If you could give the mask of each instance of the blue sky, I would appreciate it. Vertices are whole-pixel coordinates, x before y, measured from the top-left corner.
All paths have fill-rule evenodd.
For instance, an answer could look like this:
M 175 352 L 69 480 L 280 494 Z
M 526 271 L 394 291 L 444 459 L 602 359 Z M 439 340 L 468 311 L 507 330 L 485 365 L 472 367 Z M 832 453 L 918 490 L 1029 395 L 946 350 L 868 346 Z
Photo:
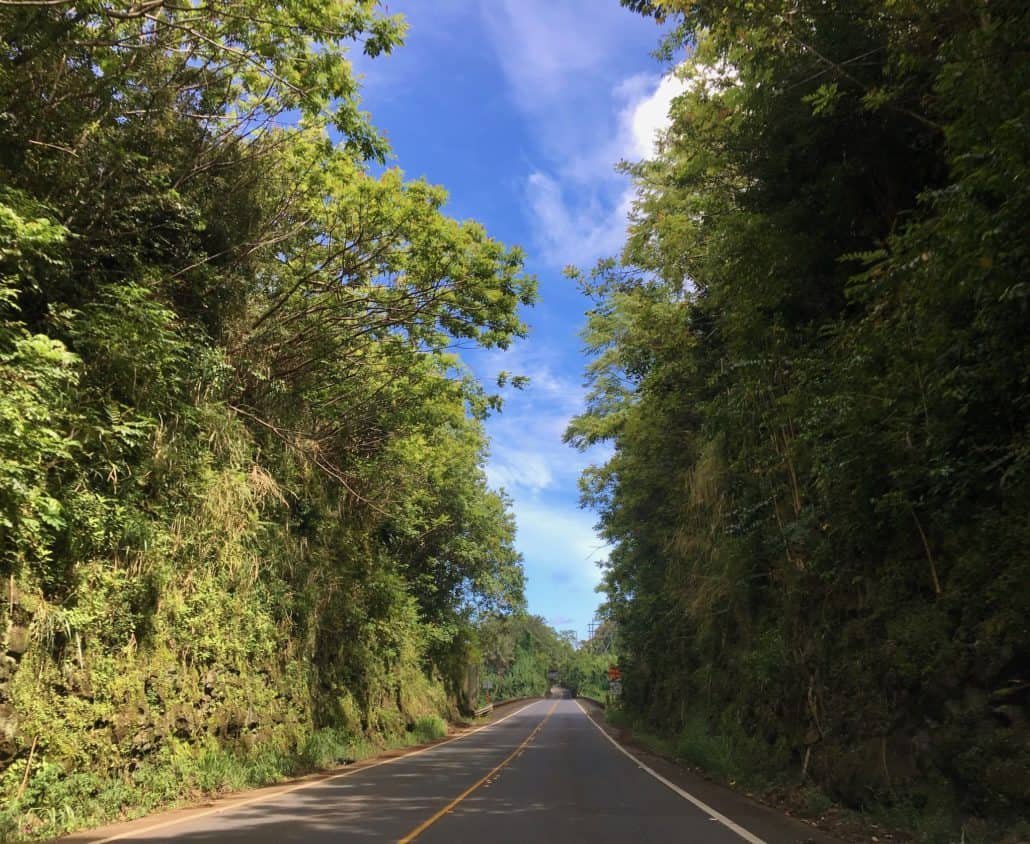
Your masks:
M 531 335 L 508 351 L 465 354 L 466 360 L 488 384 L 501 369 L 530 376 L 530 387 L 507 394 L 504 411 L 486 424 L 492 443 L 487 477 L 511 496 L 518 527 L 517 546 L 525 558 L 529 610 L 559 629 L 574 629 L 583 638 L 601 597 L 594 591 L 606 551 L 594 533 L 595 515 L 579 508 L 577 478 L 586 464 L 604 460 L 603 450 L 583 455 L 560 442 L 567 421 L 583 407 L 583 357 L 579 335 L 588 303 L 560 271 L 569 264 L 585 267 L 620 250 L 631 196 L 627 180 L 613 170 L 617 161 L 644 157 L 663 122 L 677 84 L 651 55 L 661 36 L 655 23 L 627 12 L 614 0 L 412 0 L 387 3 L 388 12 L 404 14 L 411 25 L 405 46 L 387 58 L 354 60 L 363 78 L 363 101 L 376 126 L 388 136 L 399 165 L 409 177 L 424 177 L 449 189 L 449 215 L 482 221 L 492 236 L 527 251 L 527 269 L 540 279 L 540 303 L 524 313 Z

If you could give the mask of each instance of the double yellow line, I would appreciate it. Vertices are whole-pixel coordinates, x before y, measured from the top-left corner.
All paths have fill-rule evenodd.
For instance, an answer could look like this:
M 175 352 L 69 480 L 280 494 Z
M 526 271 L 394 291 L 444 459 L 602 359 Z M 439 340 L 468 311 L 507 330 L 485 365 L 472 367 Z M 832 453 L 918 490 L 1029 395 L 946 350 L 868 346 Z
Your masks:
M 398 844 L 409 844 L 428 828 L 453 809 L 470 794 L 487 782 L 521 753 L 536 737 L 540 732 L 557 707 L 556 700 L 546 715 L 527 737 L 517 746 L 515 750 L 488 773 L 468 788 L 440 810 L 398 841 Z

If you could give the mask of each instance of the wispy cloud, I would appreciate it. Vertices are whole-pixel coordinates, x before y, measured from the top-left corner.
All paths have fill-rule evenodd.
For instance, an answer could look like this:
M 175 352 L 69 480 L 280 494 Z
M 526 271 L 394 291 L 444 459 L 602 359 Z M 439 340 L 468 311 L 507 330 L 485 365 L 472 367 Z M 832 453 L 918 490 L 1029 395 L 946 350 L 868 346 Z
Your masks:
M 625 237 L 625 220 L 630 207 L 628 194 L 624 190 L 615 197 L 599 183 L 593 190 L 569 190 L 556 178 L 540 170 L 534 170 L 526 180 L 526 199 L 537 250 L 547 263 L 553 266 L 590 264 L 600 257 L 619 253 Z
M 593 87 L 584 80 L 600 81 L 603 86 L 611 76 L 613 65 L 611 57 L 624 47 L 624 25 L 631 17 L 616 5 L 601 9 L 595 0 L 563 0 L 559 4 L 549 0 L 483 0 L 480 5 L 488 39 L 507 82 L 509 94 L 517 108 L 525 114 L 541 118 L 537 123 L 538 138 L 547 150 L 581 142 L 595 129 L 594 118 L 604 112 L 598 109 Z
M 493 488 L 511 491 L 522 489 L 536 494 L 554 484 L 554 476 L 544 456 L 535 450 L 502 446 L 494 446 L 486 469 L 487 481 Z
M 684 87 L 674 75 L 645 74 L 613 75 L 616 65 L 609 59 L 623 48 L 624 28 L 636 19 L 618 6 L 600 11 L 593 0 L 575 0 L 558 4 L 541 0 L 497 0 L 483 7 L 486 29 L 515 105 L 533 125 L 541 144 L 524 178 L 524 199 L 537 253 L 549 266 L 586 265 L 621 251 L 633 195 L 629 180 L 614 169 L 619 160 L 637 160 L 653 155 L 655 135 L 667 124 L 669 103 Z
M 518 531 L 519 548 L 527 556 L 532 555 L 536 571 L 543 574 L 548 582 L 534 586 L 553 588 L 557 586 L 592 589 L 601 579 L 601 570 L 598 564 L 607 558 L 608 549 L 593 530 L 594 518 L 591 514 L 569 506 L 557 506 L 543 502 L 522 500 L 517 502 L 519 516 Z
M 583 388 L 578 380 L 556 371 L 552 362 L 555 353 L 544 342 L 535 345 L 521 344 L 506 352 L 493 352 L 478 367 L 485 380 L 490 381 L 501 371 L 510 371 L 528 376 L 529 384 L 525 389 L 511 394 L 502 413 L 490 419 L 491 452 L 487 467 L 488 481 L 496 488 L 502 487 L 515 498 L 535 498 L 550 489 L 574 489 L 576 480 L 589 460 L 563 444 L 562 436 L 572 416 L 582 411 L 584 404 Z
M 597 605 L 596 589 L 602 574 L 598 564 L 607 558 L 608 549 L 594 531 L 595 515 L 577 507 L 574 490 L 579 476 L 589 463 L 604 459 L 604 453 L 582 454 L 564 445 L 561 438 L 572 416 L 584 409 L 584 391 L 578 380 L 555 369 L 557 353 L 545 343 L 519 345 L 507 352 L 491 354 L 482 364 L 482 369 L 492 374 L 505 369 L 530 376 L 530 386 L 510 397 L 503 412 L 489 421 L 492 445 L 486 473 L 492 485 L 503 486 L 512 499 L 517 519 L 517 547 L 527 560 L 527 590 L 530 606 L 547 617 L 557 626 L 585 625 L 587 618 L 574 616 L 559 624 L 553 619 L 575 612 L 582 615 L 584 606 Z
M 609 100 L 613 112 L 617 114 L 617 129 L 612 137 L 597 143 L 593 149 L 575 155 L 549 173 L 535 169 L 527 178 L 526 194 L 538 248 L 549 263 L 555 265 L 574 264 L 583 266 L 620 252 L 626 236 L 627 219 L 633 205 L 634 189 L 628 177 L 616 171 L 614 166 L 621 161 L 639 161 L 653 156 L 661 133 L 669 124 L 669 108 L 673 99 L 684 90 L 684 82 L 673 74 L 662 77 L 631 76 L 613 89 Z

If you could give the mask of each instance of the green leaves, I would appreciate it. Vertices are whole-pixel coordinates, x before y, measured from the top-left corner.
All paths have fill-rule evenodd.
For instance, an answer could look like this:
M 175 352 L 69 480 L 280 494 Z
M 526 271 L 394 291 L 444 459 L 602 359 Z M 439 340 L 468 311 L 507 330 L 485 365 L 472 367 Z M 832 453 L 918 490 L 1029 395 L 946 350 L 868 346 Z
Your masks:
M 0 6 L 0 466 L 0 571 L 11 594 L 0 607 L 30 642 L 21 665 L 0 665 L 0 697 L 17 707 L 20 735 L 3 737 L 2 758 L 15 760 L 0 784 L 17 794 L 35 735 L 37 766 L 8 816 L 20 818 L 51 809 L 41 794 L 75 765 L 94 794 L 91 765 L 103 776 L 131 765 L 164 779 L 155 803 L 192 786 L 175 773 L 193 756 L 222 760 L 253 741 L 256 753 L 288 760 L 315 728 L 400 735 L 408 724 L 453 710 L 469 667 L 473 617 L 523 608 L 523 575 L 509 502 L 486 487 L 483 417 L 500 405 L 452 351 L 461 343 L 503 348 L 527 331 L 519 310 L 535 300 L 535 280 L 524 272 L 522 252 L 493 240 L 479 224 L 445 216 L 446 191 L 393 169 L 372 173 L 365 161 L 384 159 L 388 147 L 361 110 L 348 50 L 382 56 L 399 43 L 405 25 L 371 0 L 301 0 L 278 5 L 242 0 L 215 5 L 87 1 L 73 10 L 47 3 Z
M 1005 789 L 983 790 L 980 775 L 952 761 L 966 695 L 1011 684 L 1015 663 L 1007 657 L 980 669 L 962 661 L 973 636 L 1007 654 L 1014 636 L 1026 649 L 1026 628 L 1003 621 L 1027 612 L 1025 596 L 1000 598 L 993 585 L 1027 576 L 1027 558 L 1001 549 L 1026 544 L 1027 461 L 1026 308 L 1019 304 L 1026 268 L 1026 160 L 1012 133 L 1027 121 L 1025 62 L 1015 61 L 1016 40 L 1027 31 L 1027 12 L 1013 4 L 969 9 L 888 2 L 716 3 L 663 3 L 691 32 L 696 48 L 682 73 L 696 80 L 673 106 L 672 121 L 657 159 L 631 168 L 638 185 L 637 212 L 620 265 L 607 261 L 587 287 L 596 298 L 585 337 L 593 354 L 589 405 L 566 435 L 576 446 L 608 441 L 615 455 L 583 476 L 584 501 L 598 509 L 604 534 L 615 544 L 604 586 L 626 647 L 628 705 L 673 732 L 696 716 L 710 718 L 713 732 L 764 737 L 754 758 L 782 758 L 783 748 L 845 800 L 937 799 L 1006 821 L 1012 802 Z M 935 796 L 924 782 L 835 777 L 836 764 L 872 740 L 908 741 L 929 711 L 958 731 L 886 764 L 916 764 L 947 782 Z M 1023 727 L 996 722 L 983 733 L 960 741 L 970 754 L 1025 739 Z M 722 60 L 733 68 L 732 85 L 706 87 L 697 81 Z
M 77 359 L 60 342 L 44 336 L 21 333 L 0 355 L 0 380 L 6 385 L 0 400 L 0 564 L 8 576 L 29 563 L 37 565 L 51 559 L 54 536 L 65 526 L 55 470 L 61 462 L 79 457 L 78 443 L 71 434 L 71 422 L 76 417 L 73 404 L 73 391 L 77 378 Z
M 387 147 L 358 108 L 356 88 L 346 51 L 363 40 L 363 50 L 369 57 L 388 53 L 401 42 L 405 28 L 401 18 L 381 15 L 374 0 L 311 0 L 274 6 L 242 0 L 221 4 L 218 8 L 189 4 L 180 7 L 163 3 L 142 3 L 127 9 L 98 0 L 76 6 L 76 16 L 61 20 L 59 11 L 44 3 L 4 11 L 14 32 L 21 19 L 36 18 L 35 27 L 44 19 L 75 50 L 85 55 L 115 86 L 140 72 L 140 67 L 173 54 L 208 82 L 201 92 L 207 115 L 216 120 L 224 117 L 257 127 L 281 114 L 297 110 L 306 121 L 333 125 L 345 136 L 347 148 L 362 158 L 384 159 Z
M 19 310 L 18 297 L 24 293 L 37 291 L 46 272 L 61 266 L 62 248 L 68 233 L 67 229 L 53 221 L 43 207 L 33 202 L 23 194 L 9 189 L 0 189 L 0 315 L 12 320 Z M 0 332 L 0 342 L 7 338 Z
M 804 96 L 803 101 L 811 105 L 813 115 L 827 115 L 832 113 L 836 106 L 840 93 L 838 83 L 826 83 L 821 85 L 813 92 Z

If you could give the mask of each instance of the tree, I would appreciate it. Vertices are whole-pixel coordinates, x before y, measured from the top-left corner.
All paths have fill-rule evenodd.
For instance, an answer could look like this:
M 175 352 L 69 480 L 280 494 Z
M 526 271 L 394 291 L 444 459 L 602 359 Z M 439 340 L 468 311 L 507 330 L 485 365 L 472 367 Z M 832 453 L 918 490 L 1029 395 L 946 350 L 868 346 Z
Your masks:
M 346 50 L 353 43 L 375 56 L 397 45 L 404 27 L 373 2 L 312 2 L 288 6 L 0 2 L 0 376 L 7 387 L 0 398 L 0 567 L 6 584 L 0 624 L 17 648 L 1 670 L 0 834 L 57 836 L 73 823 L 101 823 L 127 790 L 157 803 L 233 782 L 256 782 L 347 757 L 361 736 L 400 738 L 419 718 L 456 713 L 474 648 L 474 619 L 523 609 L 523 576 L 508 502 L 485 483 L 483 417 L 500 406 L 451 351 L 457 341 L 501 348 L 526 331 L 518 312 L 536 296 L 521 253 L 442 213 L 446 192 L 391 169 L 371 174 L 387 147 L 360 110 Z
M 628 166 L 639 192 L 622 262 L 605 262 L 581 282 L 594 300 L 585 337 L 593 354 L 587 410 L 568 429 L 573 445 L 613 442 L 614 457 L 584 477 L 584 500 L 599 509 L 603 534 L 615 546 L 605 578 L 608 606 L 621 627 L 628 707 L 668 730 L 690 729 L 699 716 L 752 764 L 796 769 L 845 802 L 939 801 L 1004 822 L 1026 806 L 1005 773 L 1021 766 L 1021 727 L 1008 718 L 992 721 L 990 701 L 1010 700 L 1026 648 L 1024 599 L 1010 590 L 1027 572 L 1025 521 L 1016 516 L 1027 500 L 1025 314 L 1020 282 L 1027 263 L 1018 221 L 1025 218 L 1025 157 L 1012 146 L 1012 128 L 1026 120 L 1025 75 L 1016 44 L 1027 28 L 1026 12 L 1016 4 L 664 3 L 637 9 L 669 15 L 688 34 L 693 54 L 677 72 L 687 81 L 655 160 Z M 875 743 L 879 765 L 856 762 Z M 972 656 L 987 641 L 991 659 Z

